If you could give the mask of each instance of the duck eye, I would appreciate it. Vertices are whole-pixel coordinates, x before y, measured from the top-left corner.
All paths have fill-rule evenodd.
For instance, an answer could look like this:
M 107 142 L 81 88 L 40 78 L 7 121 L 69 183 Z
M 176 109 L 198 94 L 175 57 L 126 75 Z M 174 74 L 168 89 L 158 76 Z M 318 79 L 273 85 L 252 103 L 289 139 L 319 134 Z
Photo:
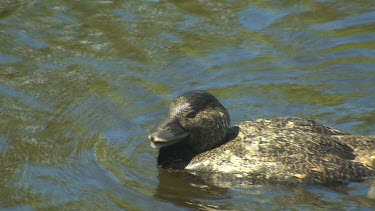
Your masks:
M 190 112 L 185 116 L 188 118 L 194 118 L 196 116 L 197 112 L 196 111 L 192 111 Z
M 170 127 L 166 127 L 165 130 L 167 133 L 170 133 L 171 131 Z

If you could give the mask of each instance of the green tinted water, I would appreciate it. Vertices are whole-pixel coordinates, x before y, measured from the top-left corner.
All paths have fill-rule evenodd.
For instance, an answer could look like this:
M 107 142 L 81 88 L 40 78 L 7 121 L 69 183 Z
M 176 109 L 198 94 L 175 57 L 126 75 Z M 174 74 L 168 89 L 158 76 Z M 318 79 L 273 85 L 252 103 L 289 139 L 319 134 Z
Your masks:
M 375 133 L 375 1 L 279 1 L 275 2 L 255 1 L 92 1 L 2 0 L 0 7 L 0 207 L 28 210 L 37 209 L 126 209 L 131 210 L 198 209 L 241 210 L 264 209 L 370 209 L 375 207 L 375 202 L 367 196 L 370 185 L 353 183 L 346 187 L 332 188 L 314 186 L 292 187 L 257 185 L 246 188 L 221 189 L 197 184 L 188 176 L 159 172 L 155 165 L 156 151 L 149 146 L 147 135 L 161 120 L 174 96 L 193 89 L 205 89 L 217 95 L 230 112 L 233 123 L 257 117 L 293 115 L 312 119 L 351 133 L 369 135 Z

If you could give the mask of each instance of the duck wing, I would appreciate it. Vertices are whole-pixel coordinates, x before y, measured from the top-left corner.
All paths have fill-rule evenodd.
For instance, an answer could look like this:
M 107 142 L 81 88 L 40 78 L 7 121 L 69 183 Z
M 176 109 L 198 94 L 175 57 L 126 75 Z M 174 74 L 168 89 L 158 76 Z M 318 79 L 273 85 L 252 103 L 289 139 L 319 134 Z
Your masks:
M 363 163 L 371 168 L 375 170 L 375 136 L 371 136 L 349 135 L 334 135 L 332 137 L 340 141 L 349 145 L 354 149 L 354 153 L 357 155 L 355 159 L 355 161 L 357 161 Z
M 253 182 L 260 181 L 275 181 L 295 183 L 308 183 L 325 184 L 340 183 L 350 180 L 355 181 L 362 180 L 369 175 L 373 175 L 374 172 L 361 163 L 354 161 L 356 155 L 353 148 L 340 140 L 334 136 L 344 136 L 349 135 L 336 129 L 325 126 L 310 120 L 306 120 L 294 117 L 280 117 L 271 119 L 256 119 L 252 121 L 247 121 L 238 125 L 239 130 L 237 136 L 232 140 L 212 150 L 200 154 L 194 157 L 186 168 L 191 170 L 198 174 L 205 171 L 209 177 L 220 178 L 229 178 L 228 174 L 238 178 L 245 178 Z

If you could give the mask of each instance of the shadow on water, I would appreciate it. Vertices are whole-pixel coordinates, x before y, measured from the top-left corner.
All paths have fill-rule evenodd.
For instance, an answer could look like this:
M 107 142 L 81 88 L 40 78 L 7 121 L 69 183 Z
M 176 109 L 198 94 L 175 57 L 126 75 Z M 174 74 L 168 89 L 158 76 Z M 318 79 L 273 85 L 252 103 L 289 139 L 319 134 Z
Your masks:
M 207 204 L 207 202 L 212 200 L 216 201 L 217 200 L 230 198 L 228 189 L 226 189 L 208 185 L 195 176 L 182 171 L 176 172 L 169 172 L 164 170 L 160 170 L 158 175 L 159 183 L 155 193 L 155 197 L 164 200 L 169 201 L 179 206 L 200 209 L 219 208 L 213 204 Z
M 375 201 L 371 198 L 375 196 L 363 197 L 363 195 L 367 195 L 373 191 L 375 184 L 372 180 L 364 183 L 349 183 L 349 185 L 345 185 L 328 187 L 311 185 L 255 184 L 245 187 L 229 188 L 225 188 L 209 185 L 196 176 L 179 171 L 171 171 L 159 170 L 159 183 L 154 196 L 159 199 L 171 202 L 181 207 L 206 210 L 215 209 L 219 210 L 232 209 L 240 209 L 244 207 L 248 209 L 271 209 L 276 210 L 292 208 L 297 209 L 309 208 L 334 209 L 345 210 L 350 206 L 353 201 L 365 207 L 375 207 Z M 351 202 L 337 204 L 343 200 L 350 200 Z

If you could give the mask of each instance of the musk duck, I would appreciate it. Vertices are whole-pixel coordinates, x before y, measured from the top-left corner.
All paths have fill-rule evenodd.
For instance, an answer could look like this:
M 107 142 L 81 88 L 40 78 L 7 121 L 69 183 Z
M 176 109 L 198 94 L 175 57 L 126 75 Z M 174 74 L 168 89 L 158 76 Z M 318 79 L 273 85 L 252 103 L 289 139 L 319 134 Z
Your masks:
M 286 117 L 260 118 L 243 122 L 235 126 L 230 127 L 230 117 L 226 108 L 211 94 L 202 90 L 193 90 L 185 93 L 175 98 L 171 104 L 170 109 L 165 120 L 149 137 L 152 147 L 158 147 L 159 151 L 157 159 L 157 165 L 164 169 L 180 171 L 186 171 L 190 173 L 215 182 L 238 182 L 242 183 L 273 182 L 305 184 L 333 184 L 344 183 L 348 181 L 360 181 L 375 175 L 375 136 L 355 136 L 318 123 L 314 121 L 296 117 Z

